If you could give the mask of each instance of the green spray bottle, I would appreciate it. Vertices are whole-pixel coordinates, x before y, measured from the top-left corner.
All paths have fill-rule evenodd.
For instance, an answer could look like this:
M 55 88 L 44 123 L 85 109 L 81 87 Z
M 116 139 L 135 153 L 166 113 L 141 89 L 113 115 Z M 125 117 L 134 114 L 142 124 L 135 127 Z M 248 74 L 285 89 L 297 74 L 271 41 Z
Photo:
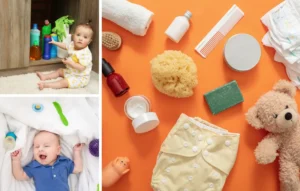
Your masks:
M 44 53 L 44 36 L 46 35 L 50 35 L 51 33 L 51 22 L 50 24 L 48 20 L 45 20 L 45 24 L 42 28 L 42 41 L 41 45 L 42 49 L 42 56 Z

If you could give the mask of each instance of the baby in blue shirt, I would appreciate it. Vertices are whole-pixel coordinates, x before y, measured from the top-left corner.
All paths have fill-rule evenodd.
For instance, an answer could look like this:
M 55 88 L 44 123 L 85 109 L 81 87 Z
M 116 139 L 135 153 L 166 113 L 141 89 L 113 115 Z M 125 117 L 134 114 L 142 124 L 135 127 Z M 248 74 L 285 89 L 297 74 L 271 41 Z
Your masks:
M 21 162 L 21 150 L 16 151 L 11 154 L 12 160 L 12 168 L 14 177 L 18 180 L 28 180 L 33 177 L 36 191 L 69 191 L 68 176 L 72 173 L 76 174 L 81 172 L 83 167 L 81 153 L 83 144 L 78 144 L 74 146 L 73 151 L 73 161 L 66 157 L 60 155 L 61 148 L 60 144 L 60 140 L 59 136 L 53 133 L 45 131 L 41 131 L 35 135 L 33 144 L 33 148 L 34 160 L 32 161 L 23 168 L 22 169 Z

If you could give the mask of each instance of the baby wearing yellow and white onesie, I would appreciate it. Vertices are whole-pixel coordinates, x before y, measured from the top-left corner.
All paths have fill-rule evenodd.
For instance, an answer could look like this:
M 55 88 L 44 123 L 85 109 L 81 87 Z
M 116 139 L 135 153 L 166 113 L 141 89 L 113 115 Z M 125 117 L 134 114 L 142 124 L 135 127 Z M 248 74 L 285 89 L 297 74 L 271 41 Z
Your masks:
M 221 191 L 230 172 L 235 162 L 238 149 L 240 135 L 236 133 L 230 133 L 226 130 L 209 123 L 199 118 L 191 118 L 184 114 L 181 115 L 163 143 L 157 158 L 157 162 L 154 168 L 151 184 L 152 188 L 156 191 Z
M 85 70 L 81 71 L 78 70 L 66 65 L 67 68 L 63 70 L 64 72 L 64 78 L 67 79 L 67 80 L 69 84 L 69 88 L 79 88 L 84 87 L 89 83 L 91 70 L 92 70 L 92 54 L 88 46 L 80 50 L 75 50 L 73 41 L 72 41 L 68 47 L 67 45 L 67 49 L 69 56 L 68 60 L 70 57 L 73 61 L 84 66 L 85 66 Z

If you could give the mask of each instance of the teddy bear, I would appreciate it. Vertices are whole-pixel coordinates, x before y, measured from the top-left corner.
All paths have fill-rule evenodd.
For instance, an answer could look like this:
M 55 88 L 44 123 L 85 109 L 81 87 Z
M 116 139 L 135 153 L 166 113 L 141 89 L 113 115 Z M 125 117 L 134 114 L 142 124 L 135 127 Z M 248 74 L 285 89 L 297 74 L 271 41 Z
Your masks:
M 272 163 L 279 155 L 280 173 L 279 171 L 280 189 L 282 191 L 300 191 L 299 169 L 300 165 L 300 127 L 298 110 L 296 100 L 295 102 L 296 88 L 291 83 L 285 80 L 279 80 L 274 86 L 272 90 L 261 96 L 254 106 L 249 109 L 246 115 L 246 119 L 250 125 L 257 129 L 265 129 L 268 133 L 258 145 L 254 151 L 256 159 L 259 164 L 267 164 Z
M 129 166 L 129 159 L 126 157 L 117 157 L 117 158 L 109 163 L 102 171 L 102 186 L 105 187 L 109 187 L 111 186 L 119 180 L 122 176 L 130 171 Z

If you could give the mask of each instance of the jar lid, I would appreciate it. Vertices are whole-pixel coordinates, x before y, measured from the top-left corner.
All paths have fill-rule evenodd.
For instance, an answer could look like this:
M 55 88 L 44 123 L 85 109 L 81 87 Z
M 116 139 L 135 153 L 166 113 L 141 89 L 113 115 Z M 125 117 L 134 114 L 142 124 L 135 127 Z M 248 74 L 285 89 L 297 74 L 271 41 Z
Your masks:
M 261 49 L 259 44 L 257 40 L 252 36 L 248 34 L 239 34 L 232 36 L 226 43 L 226 44 L 224 48 L 224 56 L 227 63 L 232 69 L 239 71 L 247 71 L 251 69 L 256 66 L 260 59 L 261 55 Z
M 141 95 L 135 95 L 137 96 L 133 96 L 127 99 L 124 105 L 124 111 L 127 117 L 132 120 L 139 116 L 140 115 L 145 113 L 150 112 L 150 102 L 145 96 Z
M 136 133 L 144 133 L 152 130 L 157 127 L 160 121 L 159 120 L 155 112 L 147 112 L 149 113 L 145 113 L 141 115 L 140 115 L 132 121 L 132 124 Z

